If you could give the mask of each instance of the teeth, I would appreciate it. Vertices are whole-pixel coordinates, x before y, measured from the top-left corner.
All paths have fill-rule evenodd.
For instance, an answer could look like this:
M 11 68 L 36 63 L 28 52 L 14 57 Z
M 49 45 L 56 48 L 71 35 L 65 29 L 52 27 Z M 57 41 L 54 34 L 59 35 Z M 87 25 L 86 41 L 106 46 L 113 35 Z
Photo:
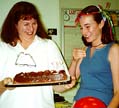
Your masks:
M 33 33 L 26 33 L 30 35 Z
M 88 37 L 90 36 L 86 36 L 84 37 Z
M 34 33 L 32 32 L 27 32 L 26 30 L 26 34 L 30 35 Z

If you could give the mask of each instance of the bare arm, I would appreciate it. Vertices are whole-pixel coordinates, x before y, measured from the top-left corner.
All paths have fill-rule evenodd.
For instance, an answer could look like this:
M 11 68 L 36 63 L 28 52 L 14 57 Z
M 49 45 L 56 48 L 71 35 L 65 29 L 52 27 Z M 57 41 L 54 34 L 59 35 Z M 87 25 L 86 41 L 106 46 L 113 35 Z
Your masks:
M 112 75 L 113 82 L 114 88 L 114 95 L 108 107 L 111 108 L 117 108 L 119 105 L 119 45 L 116 44 L 112 46 L 109 53 L 109 60 L 111 65 Z
M 84 56 L 85 58 L 86 55 L 85 50 L 81 48 L 75 48 L 73 51 L 72 57 L 73 56 L 70 67 L 69 68 L 69 73 L 71 76 L 71 83 L 69 84 L 61 85 L 57 86 L 53 86 L 53 89 L 58 92 L 63 92 L 71 88 L 76 84 L 76 80 L 77 80 L 80 74 L 80 72 L 79 67 L 81 62 Z
M 72 53 L 73 56 L 70 67 L 69 68 L 69 72 L 71 76 L 75 76 L 76 78 L 77 79 L 78 79 L 80 75 L 80 71 L 79 68 L 80 64 L 82 61 L 83 57 L 87 56 L 86 55 L 86 53 L 84 49 L 79 48 L 75 48 L 73 51 L 73 55 Z
M 0 96 L 6 89 L 4 85 L 3 81 L 0 81 Z
M 10 78 L 5 78 L 5 79 L 0 81 L 0 95 L 6 90 L 8 89 L 11 90 L 15 88 L 11 88 L 5 87 L 5 84 L 11 83 L 12 81 L 12 79 Z

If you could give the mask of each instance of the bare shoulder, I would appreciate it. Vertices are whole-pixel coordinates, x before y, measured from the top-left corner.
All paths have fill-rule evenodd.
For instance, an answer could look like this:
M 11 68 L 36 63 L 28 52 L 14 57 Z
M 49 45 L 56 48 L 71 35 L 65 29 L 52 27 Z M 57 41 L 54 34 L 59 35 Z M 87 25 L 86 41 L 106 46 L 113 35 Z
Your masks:
M 113 52 L 118 52 L 119 50 L 119 44 L 115 43 L 115 45 L 114 43 L 110 49 L 110 52 L 115 53 Z
M 114 59 L 118 58 L 119 58 L 119 44 L 116 43 L 112 45 L 109 52 L 109 60 L 113 59 L 116 58 Z

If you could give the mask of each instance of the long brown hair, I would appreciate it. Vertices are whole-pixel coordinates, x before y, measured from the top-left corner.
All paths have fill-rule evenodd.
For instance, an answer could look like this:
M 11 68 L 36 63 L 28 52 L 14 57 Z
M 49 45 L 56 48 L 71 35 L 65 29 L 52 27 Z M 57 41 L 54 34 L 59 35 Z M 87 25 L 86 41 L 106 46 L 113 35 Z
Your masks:
M 31 3 L 23 1 L 16 3 L 11 9 L 8 14 L 3 24 L 1 33 L 1 37 L 2 41 L 3 41 L 13 46 L 15 46 L 17 42 L 17 41 L 19 38 L 18 32 L 15 26 L 18 22 L 20 19 L 24 19 L 24 20 L 26 19 L 33 18 L 37 21 L 38 25 L 38 28 L 36 33 L 39 37 L 44 38 L 49 38 L 49 36 L 48 36 L 44 26 L 40 18 L 40 16 L 35 6 Z
M 80 19 L 81 16 L 86 15 L 88 14 L 89 16 L 89 14 L 93 16 L 94 19 L 98 24 L 102 21 L 100 20 L 105 20 L 105 23 L 102 29 L 102 35 L 101 39 L 102 43 L 107 44 L 114 41 L 114 35 L 115 35 L 112 31 L 112 27 L 110 25 L 108 20 L 103 14 L 100 10 L 102 8 L 93 5 L 89 5 L 91 6 L 88 6 L 82 10 L 81 11 L 78 15 L 75 21 L 77 22 L 75 23 L 78 23 Z M 91 44 L 92 43 L 88 43 L 82 35 L 82 39 L 84 43 L 86 46 L 90 46 Z M 105 18 L 107 19 L 104 19 Z

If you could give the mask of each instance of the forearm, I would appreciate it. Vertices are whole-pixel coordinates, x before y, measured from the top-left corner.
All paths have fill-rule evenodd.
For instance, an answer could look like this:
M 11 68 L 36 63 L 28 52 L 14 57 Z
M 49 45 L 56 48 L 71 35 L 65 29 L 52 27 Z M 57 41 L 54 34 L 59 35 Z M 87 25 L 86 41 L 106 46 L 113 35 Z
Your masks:
M 0 96 L 6 89 L 6 88 L 3 83 L 3 81 L 0 81 Z
M 118 108 L 119 106 L 119 92 L 115 93 L 115 94 L 112 99 L 108 107 L 109 108 Z
M 72 59 L 71 64 L 69 68 L 69 72 L 71 76 L 75 76 L 78 80 L 79 74 L 80 76 L 80 71 L 79 67 L 84 57 L 86 57 L 86 54 L 85 50 L 84 50 L 81 48 L 74 48 L 72 54 Z
M 56 92 L 63 92 L 67 90 L 65 87 L 65 85 L 55 85 L 57 86 L 53 86 L 53 90 Z
M 79 78 L 80 72 L 80 68 L 79 70 L 80 64 L 81 63 L 83 58 L 76 60 L 72 60 L 72 62 L 69 68 L 69 72 L 71 76 L 75 76 L 77 80 Z
M 0 81 L 0 95 L 6 90 L 13 90 L 15 88 L 13 87 L 9 88 L 11 87 L 5 87 L 5 84 L 11 83 L 12 81 L 12 79 L 8 77 L 4 79 L 5 80 Z
M 74 60 L 72 60 L 72 61 L 69 68 L 69 72 L 71 76 L 76 76 L 76 72 L 75 74 L 76 70 L 77 62 Z

